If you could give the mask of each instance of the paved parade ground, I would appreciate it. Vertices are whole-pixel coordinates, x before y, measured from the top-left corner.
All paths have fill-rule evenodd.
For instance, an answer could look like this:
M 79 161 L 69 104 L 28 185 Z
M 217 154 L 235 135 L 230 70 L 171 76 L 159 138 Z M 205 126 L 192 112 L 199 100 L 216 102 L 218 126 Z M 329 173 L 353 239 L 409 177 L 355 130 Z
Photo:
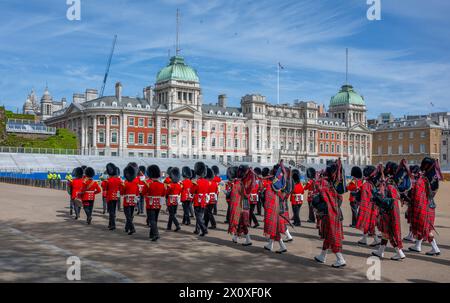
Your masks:
M 328 255 L 327 265 L 317 264 L 312 258 L 320 252 L 322 242 L 318 237 L 314 224 L 306 223 L 308 208 L 306 204 L 301 209 L 302 227 L 290 228 L 294 241 L 287 244 L 288 253 L 281 255 L 265 251 L 261 217 L 261 227 L 251 230 L 253 246 L 247 247 L 232 243 L 225 224 L 225 203 L 222 195 L 219 207 L 217 230 L 210 230 L 206 237 L 200 238 L 192 233 L 194 226 L 182 226 L 182 230 L 177 233 L 165 230 L 168 217 L 163 211 L 159 223 L 161 238 L 157 243 L 149 241 L 144 215 L 135 216 L 137 233 L 131 236 L 124 233 L 124 214 L 119 212 L 116 232 L 107 230 L 107 215 L 102 215 L 100 195 L 96 202 L 92 225 L 86 225 L 84 212 L 80 220 L 76 221 L 69 216 L 67 192 L 0 183 L 0 282 L 67 282 L 66 273 L 69 266 L 66 262 L 68 257 L 75 256 L 81 258 L 81 282 L 368 282 L 366 275 L 368 269 L 367 260 L 373 248 L 360 246 L 356 243 L 360 236 L 360 232 L 349 227 L 350 219 L 350 208 L 348 202 L 344 203 L 343 209 L 345 226 L 344 253 L 347 263 L 346 268 L 334 269 L 330 266 L 335 260 L 334 255 Z M 437 197 L 437 210 L 436 227 L 439 233 L 437 240 L 442 253 L 438 258 L 424 255 L 431 247 L 424 243 L 421 254 L 411 253 L 406 248 L 412 244 L 405 243 L 406 260 L 398 262 L 389 260 L 394 251 L 389 246 L 381 266 L 381 282 L 450 282 L 450 182 L 443 183 Z M 407 231 L 406 221 L 402 215 L 402 229 L 404 235 Z M 277 243 L 273 248 L 278 249 Z

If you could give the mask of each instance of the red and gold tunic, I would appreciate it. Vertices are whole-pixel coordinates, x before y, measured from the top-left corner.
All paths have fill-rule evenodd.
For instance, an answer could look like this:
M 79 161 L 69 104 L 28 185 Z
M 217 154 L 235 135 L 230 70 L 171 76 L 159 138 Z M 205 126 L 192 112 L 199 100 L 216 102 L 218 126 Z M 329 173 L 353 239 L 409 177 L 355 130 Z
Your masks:
M 178 205 L 181 201 L 181 197 L 182 187 L 180 183 L 170 183 L 170 184 L 166 186 L 167 205 L 170 206 L 174 206 Z
M 303 200 L 304 190 L 303 186 L 301 182 L 300 182 L 295 185 L 291 194 L 290 195 L 290 201 L 292 206 L 297 205 L 301 205 L 303 204 Z
M 138 201 L 139 197 L 139 188 L 138 183 L 136 179 L 134 179 L 134 180 L 130 182 L 126 180 L 125 181 L 122 186 L 121 193 L 123 197 L 123 206 L 126 207 L 131 206 L 135 206 Z
M 107 193 L 106 198 L 107 202 L 112 201 L 118 201 L 119 199 L 119 195 L 123 185 L 122 180 L 118 177 L 109 177 L 106 184 L 106 189 Z
M 85 178 L 82 185 L 81 194 L 81 200 L 83 201 L 83 205 L 89 205 L 88 201 L 89 202 L 95 200 L 95 195 L 101 192 L 101 189 L 98 183 L 92 179 L 88 178 Z
M 192 187 L 193 185 L 191 180 L 189 179 L 184 179 L 182 182 L 181 201 L 184 202 L 191 202 L 192 200 L 192 192 L 191 194 Z
M 146 205 L 146 209 L 161 209 L 161 206 L 164 205 L 165 201 L 166 191 L 166 186 L 162 183 L 159 181 L 155 179 L 156 180 L 151 180 L 151 182 L 147 182 L 146 185 L 143 190 L 143 194 L 145 198 Z
M 207 179 L 201 178 L 197 180 L 195 181 L 197 182 L 193 182 L 192 192 L 193 196 L 194 207 L 198 207 L 205 208 L 206 206 L 209 193 L 209 189 L 210 183 Z

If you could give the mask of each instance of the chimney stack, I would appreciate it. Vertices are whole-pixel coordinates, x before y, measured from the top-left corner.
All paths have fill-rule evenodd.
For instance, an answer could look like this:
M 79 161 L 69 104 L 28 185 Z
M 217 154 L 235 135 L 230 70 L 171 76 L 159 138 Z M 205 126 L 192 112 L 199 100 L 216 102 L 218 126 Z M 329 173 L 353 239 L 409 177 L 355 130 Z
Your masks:
M 152 104 L 152 99 L 153 91 L 151 86 L 148 86 L 143 89 L 144 98 L 151 106 Z
M 227 95 L 226 94 L 222 94 L 218 96 L 218 106 L 224 108 L 226 108 L 227 99 Z
M 122 100 L 122 84 L 119 82 L 118 81 L 115 85 L 115 95 L 119 102 L 123 101 Z

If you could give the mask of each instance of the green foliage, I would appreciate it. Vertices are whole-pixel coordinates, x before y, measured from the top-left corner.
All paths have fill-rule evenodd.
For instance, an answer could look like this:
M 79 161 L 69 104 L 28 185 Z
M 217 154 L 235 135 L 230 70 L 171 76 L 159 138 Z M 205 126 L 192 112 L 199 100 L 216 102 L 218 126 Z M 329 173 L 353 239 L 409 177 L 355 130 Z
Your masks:
M 6 118 L 11 119 L 16 119 L 31 120 L 35 120 L 35 116 L 34 115 L 24 114 L 18 114 L 14 113 L 11 111 L 6 110 L 5 113 Z
M 65 129 L 57 129 L 56 134 L 45 139 L 33 139 L 25 138 L 18 136 L 14 134 L 9 134 L 6 139 L 0 143 L 1 146 L 17 147 L 40 148 L 63 149 L 77 149 L 77 138 L 75 134 L 69 130 Z

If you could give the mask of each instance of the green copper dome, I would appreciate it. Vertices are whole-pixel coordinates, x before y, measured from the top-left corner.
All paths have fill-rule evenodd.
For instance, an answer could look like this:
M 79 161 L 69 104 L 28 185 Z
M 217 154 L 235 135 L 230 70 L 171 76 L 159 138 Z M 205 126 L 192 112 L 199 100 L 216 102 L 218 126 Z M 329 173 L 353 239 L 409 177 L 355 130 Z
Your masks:
M 341 89 L 338 94 L 331 98 L 330 105 L 330 107 L 333 106 L 348 105 L 346 104 L 359 105 L 364 106 L 365 104 L 363 97 L 356 93 L 351 85 L 343 85 Z
M 159 83 L 167 81 L 172 80 L 186 81 L 199 83 L 199 78 L 195 69 L 185 64 L 184 58 L 180 56 L 175 56 L 170 59 L 169 65 L 165 67 L 159 72 L 157 76 L 156 83 Z

